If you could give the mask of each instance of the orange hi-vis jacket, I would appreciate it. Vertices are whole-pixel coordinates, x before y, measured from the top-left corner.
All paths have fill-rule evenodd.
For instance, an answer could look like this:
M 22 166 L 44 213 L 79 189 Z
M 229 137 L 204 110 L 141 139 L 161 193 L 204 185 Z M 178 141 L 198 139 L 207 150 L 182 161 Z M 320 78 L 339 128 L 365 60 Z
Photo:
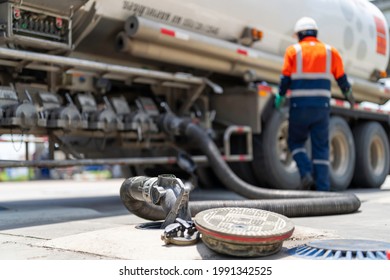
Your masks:
M 290 102 L 291 106 L 298 107 L 306 106 L 309 107 L 329 107 L 331 92 L 331 81 L 333 76 L 344 93 L 351 87 L 345 74 L 342 60 L 340 55 L 336 49 L 328 45 L 321 42 L 314 37 L 306 37 L 298 43 L 291 46 L 286 50 L 279 91 L 280 95 L 284 96 L 289 88 L 291 91 Z

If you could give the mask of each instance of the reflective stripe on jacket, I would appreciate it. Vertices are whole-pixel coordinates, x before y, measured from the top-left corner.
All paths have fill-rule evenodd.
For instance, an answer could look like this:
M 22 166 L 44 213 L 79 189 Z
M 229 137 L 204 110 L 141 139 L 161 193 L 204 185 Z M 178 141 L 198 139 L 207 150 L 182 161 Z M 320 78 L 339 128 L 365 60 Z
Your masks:
M 341 57 L 336 49 L 319 41 L 314 37 L 307 37 L 298 43 L 287 48 L 282 71 L 282 78 L 279 92 L 282 96 L 286 94 L 287 89 L 291 89 L 291 97 L 290 101 L 292 106 L 328 107 L 331 95 L 331 83 L 332 75 L 338 82 L 340 87 L 341 80 L 344 87 L 350 87 L 346 77 Z

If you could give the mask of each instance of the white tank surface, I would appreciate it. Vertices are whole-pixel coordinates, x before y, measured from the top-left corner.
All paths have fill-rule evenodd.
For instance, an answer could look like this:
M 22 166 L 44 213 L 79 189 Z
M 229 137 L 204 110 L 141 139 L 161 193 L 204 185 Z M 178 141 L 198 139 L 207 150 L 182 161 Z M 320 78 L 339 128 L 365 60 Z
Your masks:
M 185 0 L 125 0 L 121 1 L 101 0 L 96 0 L 98 12 L 105 18 L 125 21 L 129 16 L 134 15 L 175 27 L 234 42 L 240 38 L 245 27 L 255 28 L 263 32 L 263 36 L 261 40 L 253 44 L 253 48 L 282 57 L 287 46 L 297 41 L 293 36 L 293 29 L 297 20 L 304 16 L 309 16 L 315 19 L 319 28 L 318 38 L 323 41 L 337 48 L 343 57 L 346 71 L 350 76 L 369 80 L 374 72 L 385 71 L 389 56 L 389 40 L 388 27 L 384 16 L 376 6 L 365 0 L 267 0 L 212 0 Z M 87 11 L 90 3 L 85 7 Z

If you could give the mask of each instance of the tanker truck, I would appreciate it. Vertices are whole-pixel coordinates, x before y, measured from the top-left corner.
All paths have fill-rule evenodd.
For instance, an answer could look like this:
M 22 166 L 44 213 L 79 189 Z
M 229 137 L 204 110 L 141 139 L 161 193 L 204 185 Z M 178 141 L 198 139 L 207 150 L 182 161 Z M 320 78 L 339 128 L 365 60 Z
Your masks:
M 358 105 L 351 109 L 338 89 L 333 85 L 332 90 L 330 132 L 331 185 L 333 190 L 344 190 L 351 186 L 379 188 L 389 172 L 390 159 L 388 134 L 390 127 L 389 113 L 379 109 L 389 98 L 390 89 L 377 81 L 384 77 L 389 57 L 389 31 L 384 15 L 373 4 L 364 0 L 277 0 L 273 1 L 253 0 L 232 1 L 180 0 L 67 0 L 61 1 L 39 0 L 1 0 L 0 6 L 0 134 L 29 134 L 48 137 L 51 160 L 41 161 L 0 161 L 0 167 L 33 166 L 57 167 L 71 165 L 120 164 L 127 176 L 142 175 L 153 176 L 164 173 L 179 174 L 196 178 L 201 186 L 216 186 L 219 180 L 213 170 L 212 162 L 193 141 L 183 134 L 179 125 L 164 123 L 164 116 L 171 114 L 200 126 L 214 142 L 223 158 L 235 174 L 245 181 L 258 186 L 281 189 L 298 189 L 300 185 L 298 172 L 287 146 L 288 110 L 277 111 L 273 107 L 273 97 L 276 92 L 286 47 L 296 42 L 292 35 L 295 22 L 305 15 L 315 19 L 319 27 L 319 39 L 336 47 L 341 54 Z M 53 159 L 55 150 L 63 151 L 67 159 L 60 161 Z M 377 105 L 377 109 L 369 109 L 363 106 L 367 102 Z

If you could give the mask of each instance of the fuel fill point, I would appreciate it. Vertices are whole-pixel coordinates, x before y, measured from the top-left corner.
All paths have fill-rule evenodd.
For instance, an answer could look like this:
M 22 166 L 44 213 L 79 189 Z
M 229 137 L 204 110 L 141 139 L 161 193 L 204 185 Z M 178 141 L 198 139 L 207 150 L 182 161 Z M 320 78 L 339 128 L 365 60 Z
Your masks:
M 233 256 L 244 257 L 258 257 L 271 255 L 277 253 L 282 247 L 283 241 L 289 238 L 292 234 L 294 230 L 294 225 L 287 217 L 271 212 L 263 210 L 248 208 L 236 208 L 216 208 L 203 211 L 199 213 L 193 218 L 197 229 L 201 234 L 202 241 L 211 249 L 219 253 Z

